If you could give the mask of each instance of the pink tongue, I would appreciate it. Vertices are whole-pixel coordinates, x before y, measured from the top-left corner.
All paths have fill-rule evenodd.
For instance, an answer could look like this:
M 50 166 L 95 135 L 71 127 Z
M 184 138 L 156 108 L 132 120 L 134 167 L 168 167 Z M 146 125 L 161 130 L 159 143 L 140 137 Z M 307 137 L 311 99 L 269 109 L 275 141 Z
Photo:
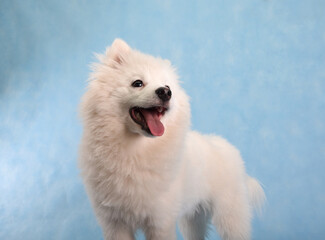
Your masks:
M 141 111 L 146 120 L 148 126 L 151 132 L 154 136 L 162 136 L 164 132 L 164 127 L 160 120 L 156 111 L 150 111 L 143 109 Z

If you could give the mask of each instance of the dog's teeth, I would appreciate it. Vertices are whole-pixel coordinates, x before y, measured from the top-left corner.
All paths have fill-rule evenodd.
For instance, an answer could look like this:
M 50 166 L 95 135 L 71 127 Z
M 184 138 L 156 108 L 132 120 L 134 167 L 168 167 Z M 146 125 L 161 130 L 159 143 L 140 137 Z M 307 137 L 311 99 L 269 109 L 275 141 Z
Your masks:
M 163 110 L 163 108 L 162 107 L 158 107 L 157 110 L 160 114 Z

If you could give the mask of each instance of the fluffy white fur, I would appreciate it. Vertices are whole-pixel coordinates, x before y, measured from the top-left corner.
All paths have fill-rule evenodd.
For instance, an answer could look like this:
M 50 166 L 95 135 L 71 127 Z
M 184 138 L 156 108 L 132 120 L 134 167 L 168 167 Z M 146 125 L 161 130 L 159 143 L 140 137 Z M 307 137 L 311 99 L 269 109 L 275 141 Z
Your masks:
M 122 40 L 116 39 L 104 55 L 98 55 L 99 63 L 95 64 L 90 78 L 88 90 L 83 97 L 81 107 L 84 129 L 80 152 L 80 166 L 85 186 L 106 240 L 127 240 L 134 239 L 134 234 L 137 228 L 142 228 L 148 240 L 176 240 L 176 223 L 178 222 L 185 239 L 192 240 L 203 240 L 207 233 L 207 225 L 211 219 L 223 240 L 250 240 L 252 210 L 253 206 L 260 206 L 264 199 L 264 193 L 257 181 L 246 174 L 243 161 L 238 150 L 221 137 L 203 135 L 189 130 L 190 122 L 190 109 L 188 97 L 180 86 L 175 72 L 169 61 L 143 54 L 131 48 Z M 160 100 L 155 93 L 156 89 L 167 85 L 171 88 L 172 94 L 169 109 L 161 120 L 166 130 L 161 137 L 152 137 L 131 119 L 129 109 L 134 106 L 148 107 L 160 104 Z M 144 87 L 135 88 L 130 85 L 137 79 L 144 81 Z

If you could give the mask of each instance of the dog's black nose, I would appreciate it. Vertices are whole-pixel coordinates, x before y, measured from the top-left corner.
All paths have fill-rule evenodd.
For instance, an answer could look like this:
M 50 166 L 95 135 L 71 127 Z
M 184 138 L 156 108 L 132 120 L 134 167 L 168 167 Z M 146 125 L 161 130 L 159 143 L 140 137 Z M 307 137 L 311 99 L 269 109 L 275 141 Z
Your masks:
M 161 100 L 165 102 L 170 100 L 170 99 L 172 95 L 172 94 L 171 90 L 167 87 L 161 87 L 157 89 L 156 90 L 155 92 Z

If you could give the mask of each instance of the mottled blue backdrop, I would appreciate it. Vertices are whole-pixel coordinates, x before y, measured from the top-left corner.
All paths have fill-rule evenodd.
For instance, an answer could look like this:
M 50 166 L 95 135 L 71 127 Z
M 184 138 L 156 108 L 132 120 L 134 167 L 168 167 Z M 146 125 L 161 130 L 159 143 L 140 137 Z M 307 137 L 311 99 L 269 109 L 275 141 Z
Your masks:
M 80 179 L 77 167 L 77 151 L 82 129 L 77 110 L 80 97 L 84 93 L 89 70 L 89 63 L 94 61 L 93 52 L 102 52 L 117 37 L 123 38 L 133 47 L 148 53 L 170 59 L 178 69 L 184 87 L 191 97 L 193 128 L 205 133 L 212 133 L 224 136 L 239 148 L 246 162 L 248 173 L 258 178 L 264 185 L 268 200 L 263 216 L 254 220 L 253 239 L 268 240 L 288 240 L 325 239 L 325 1 L 319 0 L 291 1 L 287 0 L 196 1 L 192 0 L 174 1 L 169 0 L 151 1 L 105 1 L 65 0 L 37 1 L 0 0 L 0 239 L 12 240 L 59 239 L 102 239 L 100 228 L 97 224 Z M 217 239 L 216 233 L 212 233 L 209 239 Z

